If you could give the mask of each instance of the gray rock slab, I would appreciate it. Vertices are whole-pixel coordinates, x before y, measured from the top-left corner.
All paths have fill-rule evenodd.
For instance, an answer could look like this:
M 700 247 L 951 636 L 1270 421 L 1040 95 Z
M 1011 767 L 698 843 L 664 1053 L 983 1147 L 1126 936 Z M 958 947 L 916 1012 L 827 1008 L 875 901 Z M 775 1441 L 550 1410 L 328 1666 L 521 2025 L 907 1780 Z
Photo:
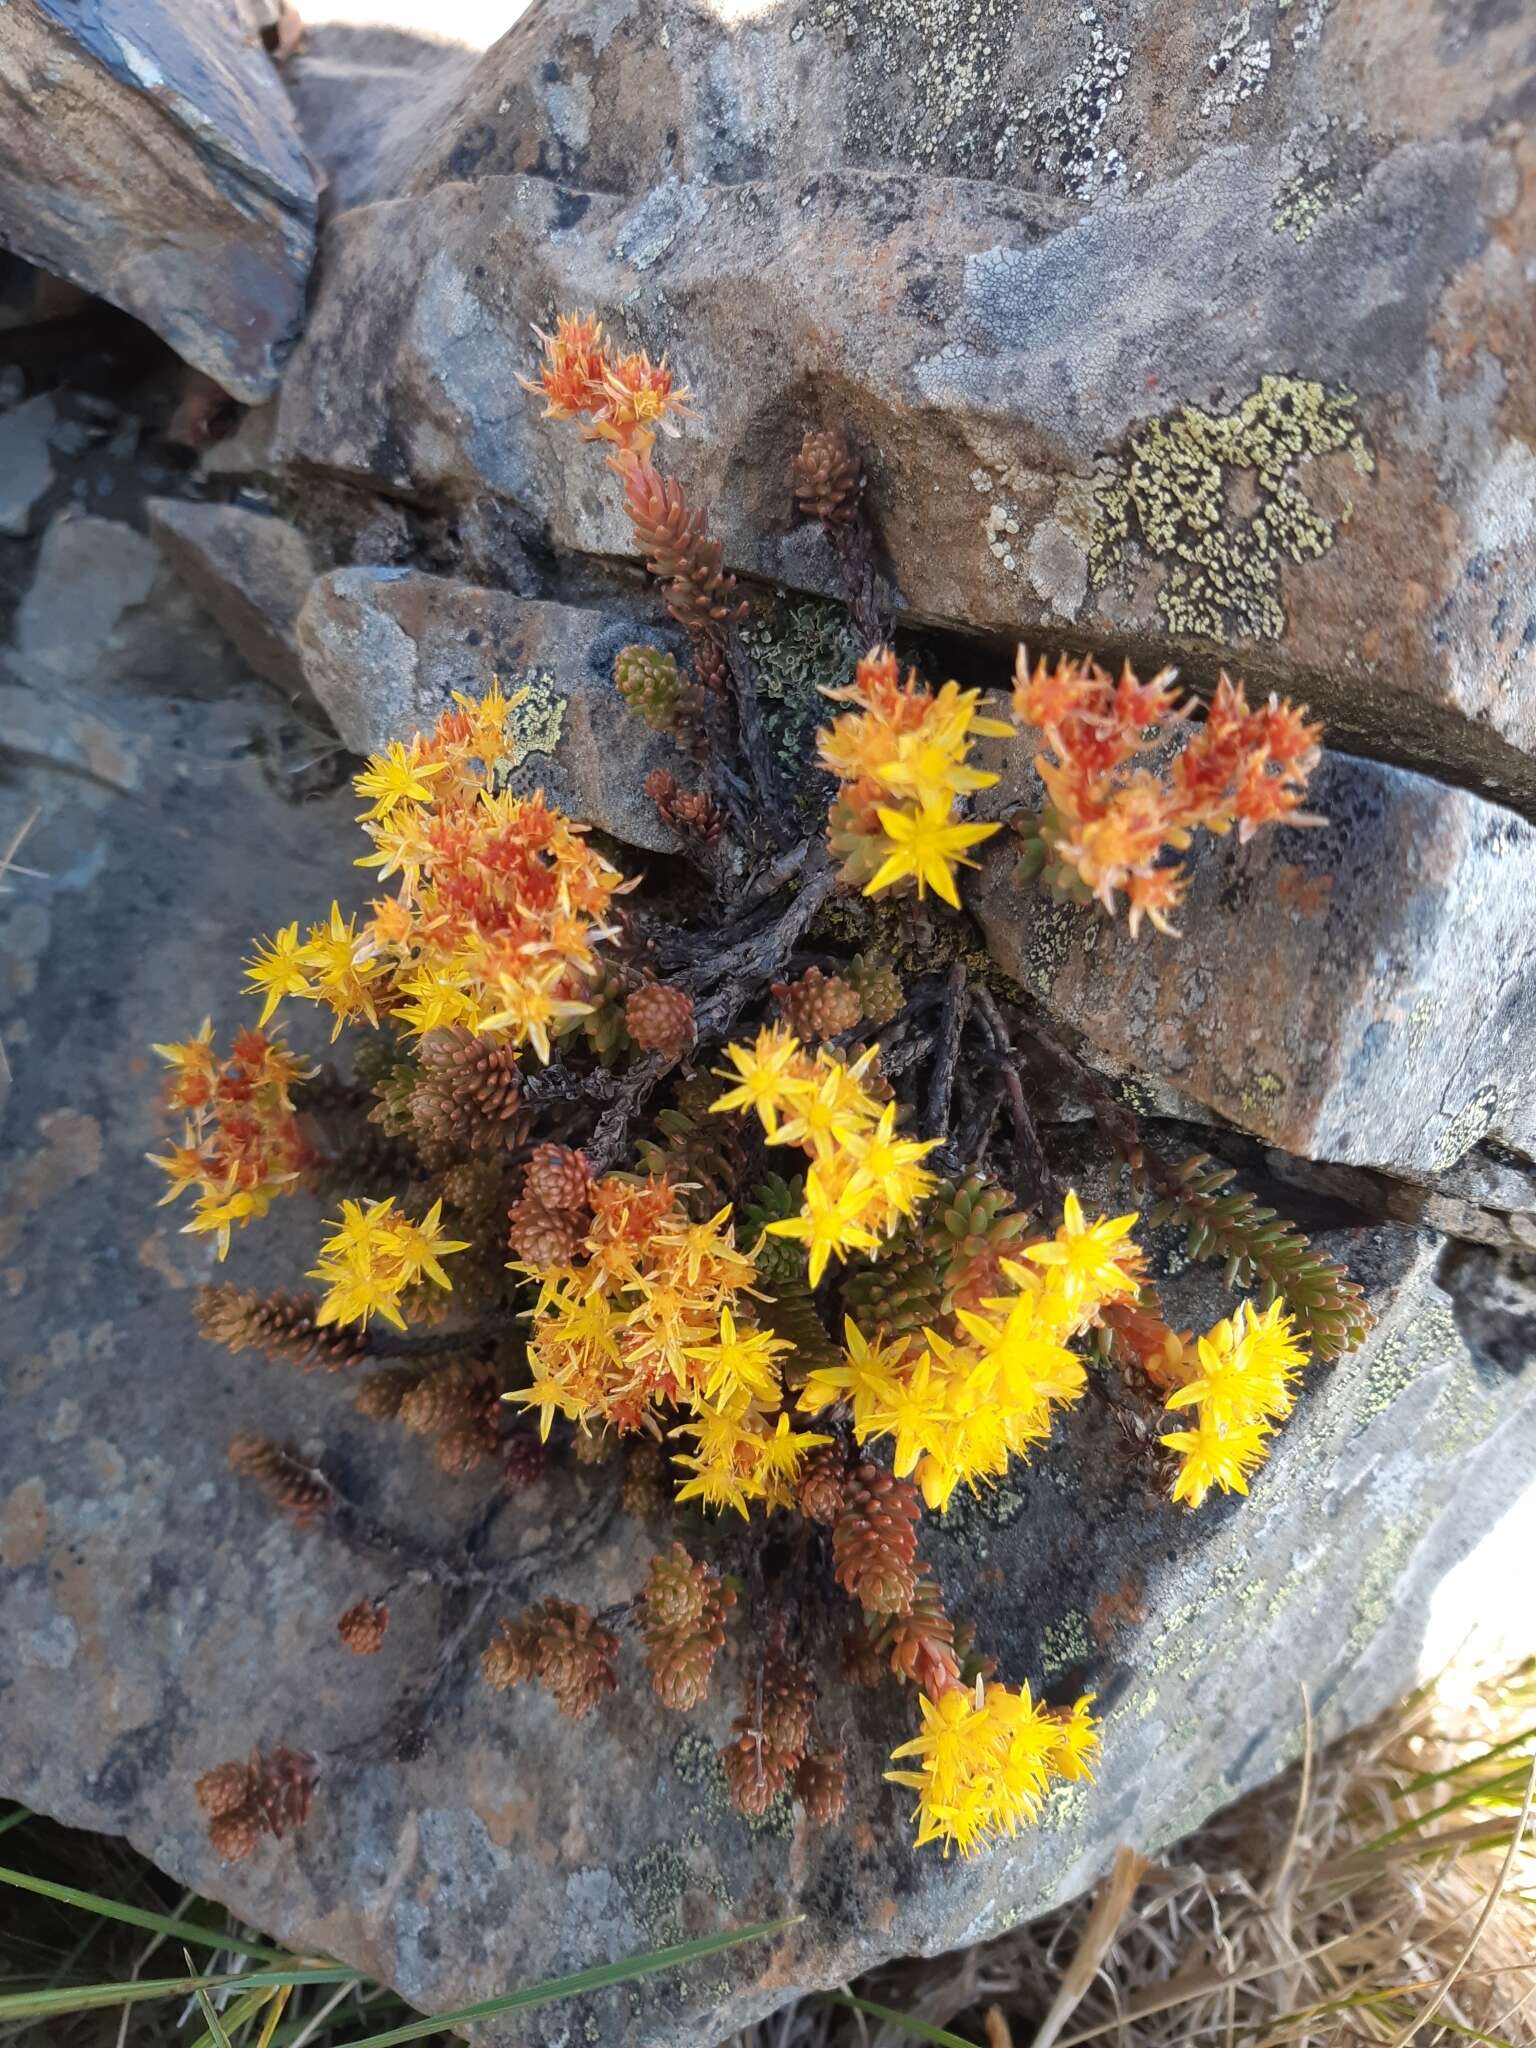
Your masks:
M 171 564 L 212 615 L 249 666 L 294 703 L 309 698 L 297 638 L 297 618 L 315 576 L 316 565 L 305 537 L 286 521 L 230 505 L 173 499 L 151 499 L 145 504 L 150 529 Z
M 58 415 L 52 399 L 44 393 L 0 413 L 0 534 L 15 538 L 24 537 L 32 529 L 36 508 L 53 483 L 54 472 L 50 451 Z
M 1536 1060 L 1536 828 L 1498 805 L 1399 768 L 1328 753 L 1309 790 L 1308 807 L 1328 819 L 1324 829 L 1267 828 L 1246 845 L 1200 833 L 1184 862 L 1192 880 L 1173 941 L 1144 926 L 1134 941 L 1124 918 L 1065 903 L 1017 876 L 1018 846 L 1005 831 L 987 844 L 968 896 L 995 959 L 1053 1014 L 1125 1070 L 1155 1074 L 1230 1121 L 1298 1155 L 1414 1176 L 1442 1172 L 1489 1136 L 1527 1152 L 1536 1147 L 1531 1086 Z M 992 750 L 1010 776 L 984 799 L 995 813 L 1012 795 L 1034 808 L 1039 786 L 1013 746 Z
M 337 1644 L 336 1616 L 398 1567 L 272 1520 L 226 1468 L 226 1444 L 244 1427 L 290 1437 L 381 1519 L 427 1543 L 460 1536 L 494 1501 L 483 1478 L 448 1479 L 422 1442 L 362 1421 L 345 1378 L 305 1376 L 205 1347 L 192 1334 L 190 1290 L 216 1272 L 208 1245 L 180 1234 L 142 1155 L 162 1138 L 151 1042 L 250 1017 L 239 962 L 254 934 L 363 896 L 351 795 L 284 804 L 260 767 L 282 713 L 265 686 L 230 673 L 214 629 L 195 612 L 168 676 L 154 576 L 120 540 L 120 582 L 152 592 L 93 633 L 90 665 L 13 685 L 2 720 L 25 737 L 0 786 L 0 844 L 34 811 L 28 866 L 0 905 L 0 1022 L 13 1078 L 0 1149 L 0 1796 L 129 1839 L 173 1876 L 300 1949 L 336 1954 L 435 2010 L 742 1919 L 803 1912 L 803 1923 L 773 1944 L 489 2032 L 492 2048 L 709 2048 L 735 2026 L 880 1959 L 983 1937 L 1090 1884 L 1123 1839 L 1154 1851 L 1298 1753 L 1304 1679 L 1324 1740 L 1376 1711 L 1460 1645 L 1474 1620 L 1511 1617 L 1509 1589 L 1529 1538 L 1536 1436 L 1530 1290 L 1487 1253 L 1393 1224 L 1329 1237 L 1366 1288 L 1381 1323 L 1360 1354 L 1317 1371 L 1250 1499 L 1192 1517 L 1151 1500 L 1115 1462 L 1113 1429 L 1096 1406 L 1075 1415 L 1036 1463 L 923 1534 L 953 1609 L 974 1619 L 1005 1673 L 1062 1700 L 1094 1687 L 1106 1712 L 1104 1769 L 1010 1848 L 968 1865 L 910 1851 L 903 1800 L 880 1776 L 887 1750 L 911 1731 L 910 1695 L 829 1690 L 824 1712 L 849 1743 L 854 1791 L 847 1824 L 820 1836 L 783 1817 L 754 1832 L 725 1806 L 710 1751 L 724 1736 L 751 1644 L 733 1645 L 713 1704 L 687 1721 L 662 1713 L 628 1645 L 621 1693 L 575 1728 L 543 1696 L 489 1695 L 464 1659 L 437 1702 L 425 1752 L 409 1764 L 341 1753 L 381 1730 L 463 1615 L 424 1586 L 401 1590 L 383 1655 L 358 1661 Z M 600 1605 L 631 1596 L 660 1533 L 619 1513 L 617 1471 L 556 1465 L 537 1487 L 505 1501 L 486 1542 L 509 1609 L 551 1591 Z M 213 1859 L 190 1790 L 200 1771 L 256 1742 L 304 1745 L 326 1765 L 309 1825 L 235 1869 Z M 296 1198 L 242 1238 L 222 1276 L 269 1287 L 310 1261 L 326 1209 Z M 1202 1325 L 1226 1303 L 1214 1273 L 1200 1268 L 1167 1283 L 1174 1314 Z M 1072 1172 L 1093 1204 L 1115 1194 L 1087 1163 Z M 701 1551 L 732 1538 L 693 1526 Z
M 305 147 L 324 173 L 328 207 L 338 211 L 396 194 L 427 136 L 455 118 L 465 83 L 476 65 L 476 51 L 417 35 L 322 26 L 308 31 L 302 51 L 289 64 L 286 77 Z
M 1115 11 L 859 0 L 724 19 L 702 0 L 536 6 L 483 61 L 453 120 L 435 131 L 401 200 L 344 214 L 331 226 L 309 335 L 283 393 L 279 441 L 290 457 L 438 503 L 508 498 L 568 553 L 634 554 L 601 454 L 537 417 L 510 382 L 550 306 L 594 307 L 625 343 L 671 353 L 703 416 L 667 458 L 720 530 L 732 565 L 815 589 L 831 567 L 817 535 L 791 525 L 786 466 L 807 425 L 844 424 L 870 453 L 870 501 L 910 614 L 1007 637 L 1108 644 L 1208 683 L 1221 662 L 1312 701 L 1340 738 L 1536 806 L 1536 351 L 1526 343 L 1536 211 L 1502 112 L 1530 88 L 1534 49 L 1507 10 L 1479 10 L 1450 35 L 1438 0 L 1380 0 L 1350 9 L 1253 9 L 1251 77 L 1213 19 L 1143 0 Z
M 84 9 L 69 0 L 10 0 L 0 75 L 0 237 L 20 255 L 129 311 L 233 395 L 253 404 L 270 395 L 299 326 L 314 243 L 316 183 L 280 79 L 231 0 L 96 0 Z
M 9 1426 L 0 1445 L 0 1792 L 71 1823 L 123 1834 L 168 1872 L 305 1952 L 326 1951 L 387 1980 L 429 2011 L 743 1919 L 801 1912 L 805 1921 L 772 1945 L 486 2031 L 493 2047 L 710 2048 L 734 2027 L 881 1959 L 982 1938 L 1083 1889 L 1125 1840 L 1154 1853 L 1299 1753 L 1304 1681 L 1323 1741 L 1386 1705 L 1458 1645 L 1479 1616 L 1509 1617 L 1507 1518 L 1529 1513 L 1536 1458 L 1536 1382 L 1526 1349 L 1507 1350 L 1528 1294 L 1485 1328 L 1467 1305 L 1494 1302 L 1487 1274 L 1449 1259 L 1431 1234 L 1389 1227 L 1332 1240 L 1365 1282 L 1382 1324 L 1361 1354 L 1318 1372 L 1249 1502 L 1194 1517 L 1148 1502 L 1116 1466 L 1111 1425 L 1091 1408 L 995 1494 L 923 1534 L 955 1611 L 972 1615 L 1004 1671 L 1062 1699 L 1096 1688 L 1106 1717 L 1099 1782 L 1054 1799 L 1038 1829 L 973 1864 L 910 1851 L 904 1799 L 879 1778 L 887 1751 L 910 1731 L 910 1699 L 830 1690 L 823 1710 L 851 1746 L 849 1820 L 820 1836 L 787 1819 L 752 1831 L 724 1805 L 710 1749 L 724 1737 L 743 1652 L 731 1650 L 714 1704 L 685 1721 L 661 1712 L 629 1647 L 619 1696 L 574 1728 L 541 1696 L 492 1696 L 464 1669 L 449 1681 L 417 1760 L 345 1765 L 339 1751 L 385 1725 L 401 1691 L 420 1681 L 459 1612 L 423 1589 L 397 1594 L 384 1655 L 352 1660 L 336 1643 L 335 1617 L 396 1569 L 273 1521 L 226 1470 L 224 1448 L 241 1427 L 288 1434 L 371 1510 L 425 1541 L 447 1541 L 490 1504 L 483 1482 L 447 1480 L 421 1445 L 360 1421 L 345 1382 L 229 1358 L 192 1337 L 188 1290 L 213 1268 L 166 1216 L 142 1153 L 158 1136 L 144 1044 L 235 1013 L 236 958 L 250 936 L 325 898 L 352 848 L 346 799 L 279 816 L 221 704 L 177 722 L 192 759 L 172 767 L 162 728 L 139 731 L 146 782 L 137 800 L 95 795 L 83 844 L 77 798 L 41 825 L 50 884 L 31 904 L 30 984 L 4 1012 L 16 1083 L 0 1181 L 0 1312 Z M 617 1473 L 559 1467 L 500 1514 L 490 1546 L 511 1608 L 550 1589 L 599 1605 L 631 1594 L 658 1536 L 617 1513 Z M 212 1857 L 190 1793 L 199 1771 L 257 1741 L 300 1744 L 329 1759 L 307 1828 L 234 1869 Z M 269 1285 L 312 1250 L 321 1212 L 291 1203 L 239 1246 L 233 1273 Z M 1206 1273 L 1173 1294 L 1177 1313 L 1208 1317 L 1220 1293 Z M 55 832 L 77 850 L 73 870 L 55 860 Z M 82 1103 L 82 1062 L 101 1085 Z
M 636 847 L 667 852 L 679 844 L 641 787 L 652 768 L 667 768 L 687 785 L 694 773 L 679 751 L 632 716 L 613 688 L 612 665 L 619 648 L 638 639 L 668 637 L 644 633 L 633 616 L 525 599 L 407 570 L 353 566 L 317 579 L 299 617 L 298 635 L 309 685 L 349 747 L 367 753 L 431 727 L 456 690 L 479 697 L 498 676 L 505 691 L 527 690 L 527 701 L 512 715 L 518 753 L 509 763 L 515 787 L 542 787 L 552 804 Z
M 32 688 L 41 707 L 69 706 L 94 717 L 90 704 L 98 697 L 117 699 L 156 690 L 217 696 L 245 675 L 232 649 L 210 627 L 203 609 L 163 560 L 155 543 L 128 523 L 71 510 L 56 515 L 43 535 L 29 584 L 16 611 L 10 643 L 0 658 L 16 680 Z

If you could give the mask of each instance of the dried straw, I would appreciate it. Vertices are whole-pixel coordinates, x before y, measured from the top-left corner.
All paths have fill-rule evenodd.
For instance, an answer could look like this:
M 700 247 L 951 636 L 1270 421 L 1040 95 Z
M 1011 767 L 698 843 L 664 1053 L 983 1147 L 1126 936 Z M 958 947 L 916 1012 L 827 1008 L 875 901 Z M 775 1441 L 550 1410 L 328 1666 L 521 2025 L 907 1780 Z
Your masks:
M 986 2048 L 1213 2048 L 1431 2043 L 1475 2038 L 1499 2048 L 1536 2048 L 1536 1839 L 1529 1824 L 1536 1790 L 1536 1660 L 1501 1678 L 1457 1668 L 1369 1728 L 1315 1755 L 1309 1701 L 1298 1703 L 1306 1737 L 1302 1764 L 1209 1822 L 1159 1864 L 1144 1867 L 1127 1849 L 1100 1892 L 976 1950 L 887 1966 L 853 1987 L 859 1998 Z M 914 2032 L 845 2005 L 809 1999 L 735 2036 L 727 2048 L 909 2048 Z

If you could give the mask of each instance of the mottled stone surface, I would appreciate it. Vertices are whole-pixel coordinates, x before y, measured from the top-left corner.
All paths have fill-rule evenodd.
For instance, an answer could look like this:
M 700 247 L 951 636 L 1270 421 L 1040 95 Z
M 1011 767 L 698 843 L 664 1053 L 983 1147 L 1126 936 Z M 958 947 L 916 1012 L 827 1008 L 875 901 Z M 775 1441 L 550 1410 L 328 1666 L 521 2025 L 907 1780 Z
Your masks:
M 150 529 L 170 563 L 218 623 L 247 663 L 292 702 L 308 697 L 297 637 L 297 618 L 316 574 L 316 565 L 304 535 L 285 521 L 236 506 L 151 498 L 145 507 Z
M 1133 940 L 1125 917 L 1065 903 L 1017 876 L 1018 842 L 1005 832 L 987 844 L 967 898 L 1000 965 L 1119 1067 L 1158 1074 L 1219 1115 L 1299 1155 L 1418 1176 L 1445 1170 L 1487 1136 L 1528 1152 L 1536 1148 L 1536 916 L 1536 828 L 1498 805 L 1407 771 L 1330 753 L 1310 785 L 1308 804 L 1328 820 L 1324 829 L 1268 829 L 1247 845 L 1201 833 L 1184 861 L 1192 881 L 1174 942 L 1146 928 Z M 1018 799 L 1032 811 L 1041 792 L 1015 748 L 991 750 L 1012 771 L 983 801 L 994 815 Z
M 308 24 L 305 41 L 285 73 L 304 145 L 324 176 L 326 208 L 340 211 L 393 193 L 421 149 L 423 137 L 449 124 L 477 54 L 454 41 L 383 28 Z M 432 29 L 438 30 L 443 10 L 433 9 Z
M 349 747 L 367 753 L 431 727 L 457 691 L 480 697 L 498 676 L 506 693 L 528 692 L 511 717 L 516 750 L 507 760 L 513 787 L 543 788 L 552 804 L 634 846 L 656 851 L 675 850 L 678 839 L 661 821 L 641 785 L 651 769 L 664 767 L 691 785 L 690 766 L 670 741 L 648 731 L 626 708 L 612 685 L 613 656 L 636 638 L 665 639 L 640 629 L 633 615 L 540 602 L 399 569 L 353 567 L 317 579 L 299 617 L 298 635 L 309 685 Z
M 551 1591 L 601 1604 L 630 1596 L 660 1535 L 618 1513 L 616 1472 L 560 1466 L 497 1514 L 483 1550 L 500 1583 L 437 1700 L 421 1757 L 387 1762 L 374 1738 L 466 1612 L 433 1590 L 401 1588 L 383 1655 L 348 1658 L 333 1629 L 342 1608 L 397 1576 L 397 1563 L 273 1521 L 223 1462 L 238 1429 L 288 1435 L 369 1510 L 420 1541 L 451 1543 L 492 1504 L 488 1482 L 440 1475 L 425 1444 L 357 1417 L 345 1379 L 306 1376 L 204 1347 L 191 1332 L 190 1289 L 214 1273 L 209 1247 L 179 1234 L 143 1154 L 160 1138 L 151 1042 L 248 1017 L 239 961 L 254 933 L 362 896 L 350 794 L 298 807 L 280 800 L 265 769 L 280 708 L 173 586 L 152 542 L 113 521 L 64 519 L 51 528 L 6 661 L 0 843 L 35 809 L 28 866 L 0 905 L 0 1022 L 13 1078 L 0 1143 L 0 1793 L 76 1823 L 124 1833 L 168 1871 L 303 1949 L 334 1952 L 436 2009 L 692 1932 L 797 1910 L 807 1917 L 784 1941 L 630 1991 L 541 2013 L 491 2039 L 539 2048 L 708 2048 L 736 2023 L 887 1955 L 963 1942 L 1081 1889 L 1125 1838 L 1154 1850 L 1297 1752 L 1301 1717 L 1288 1680 L 1308 1680 L 1324 1737 L 1382 1706 L 1459 1644 L 1474 1616 L 1510 1613 L 1504 1528 L 1531 1506 L 1536 1443 L 1532 1292 L 1486 1252 L 1393 1223 L 1332 1234 L 1383 1319 L 1364 1351 L 1312 1380 L 1250 1502 L 1191 1517 L 1145 1498 L 1097 1407 L 1074 1417 L 1035 1465 L 924 1534 L 952 1606 L 974 1617 L 1005 1672 L 1062 1699 L 1096 1687 L 1106 1710 L 1106 1760 L 1098 1786 L 1055 1800 L 1038 1831 L 970 1866 L 909 1852 L 901 1799 L 879 1777 L 887 1750 L 910 1731 L 910 1698 L 828 1691 L 825 1715 L 850 1744 L 854 1800 L 848 1823 L 818 1838 L 787 1814 L 754 1831 L 726 1808 L 711 1751 L 725 1733 L 748 1644 L 733 1647 L 712 1705 L 686 1722 L 661 1712 L 627 1646 L 622 1693 L 575 1729 L 541 1696 L 487 1694 L 471 1666 L 493 1612 Z M 313 1748 L 325 1768 L 311 1825 L 235 1870 L 214 1862 L 190 1794 L 199 1771 L 258 1740 Z M 227 1274 L 260 1286 L 289 1278 L 312 1254 L 324 1210 L 299 1198 L 242 1238 Z M 1522 1177 L 1486 1153 L 1455 1185 L 1472 1199 L 1526 1200 Z M 1174 1314 L 1204 1322 L 1225 1297 L 1207 1270 L 1169 1283 Z M 694 1525 L 688 1539 L 707 1551 L 732 1536 Z M 1084 1165 L 1090 1199 L 1111 1195 Z
M 1094 1410 L 1075 1418 L 1036 1465 L 924 1535 L 954 1605 L 974 1614 L 1004 1670 L 1063 1698 L 1095 1686 L 1107 1711 L 1100 1783 L 1054 1801 L 1039 1829 L 974 1865 L 908 1851 L 901 1800 L 878 1776 L 886 1750 L 908 1731 L 907 1700 L 831 1690 L 824 1711 L 852 1746 L 852 1817 L 820 1838 L 786 1816 L 754 1831 L 725 1808 L 711 1754 L 732 1709 L 728 1690 L 687 1722 L 661 1713 L 628 1647 L 620 1696 L 575 1729 L 541 1696 L 492 1696 L 461 1667 L 438 1699 L 425 1754 L 408 1765 L 339 1755 L 384 1725 L 401 1688 L 422 1681 L 461 1609 L 422 1589 L 397 1592 L 384 1654 L 350 1659 L 335 1639 L 336 1615 L 398 1568 L 273 1521 L 223 1465 L 224 1445 L 242 1427 L 289 1434 L 370 1509 L 426 1541 L 448 1542 L 489 1504 L 484 1481 L 444 1479 L 423 1444 L 358 1419 L 345 1384 L 211 1351 L 191 1335 L 188 1288 L 211 1273 L 208 1250 L 175 1233 L 141 1153 L 157 1139 L 147 1042 L 237 1011 L 237 957 L 251 931 L 320 906 L 347 871 L 350 802 L 283 809 L 254 769 L 248 734 L 271 700 L 261 691 L 173 705 L 99 704 L 139 774 L 131 795 L 44 771 L 0 789 L 0 826 L 41 799 L 35 854 L 51 880 L 8 907 L 3 1027 L 16 1075 L 0 1175 L 0 1345 L 8 1427 L 0 1447 L 0 1792 L 75 1823 L 123 1833 L 171 1873 L 288 1941 L 360 1964 L 430 2010 L 747 1917 L 806 1913 L 784 1940 L 639 1989 L 538 2013 L 488 2041 L 566 2048 L 588 2041 L 708 2048 L 734 2024 L 892 1953 L 936 1949 L 995 1931 L 1087 1885 L 1122 1839 L 1155 1850 L 1298 1752 L 1303 1677 L 1325 1738 L 1390 1701 L 1508 1593 L 1499 1549 L 1447 1577 L 1501 1518 L 1528 1503 L 1536 1451 L 1528 1292 L 1498 1300 L 1484 1271 L 1425 1234 L 1391 1226 L 1336 1238 L 1384 1319 L 1365 1351 L 1313 1380 L 1250 1502 L 1194 1518 L 1148 1502 L 1115 1464 L 1112 1426 Z M 550 1589 L 599 1604 L 631 1593 L 656 1535 L 616 1513 L 616 1474 L 560 1468 L 501 1512 L 487 1546 L 510 1606 Z M 327 1760 L 313 1818 L 302 1833 L 232 1870 L 212 1859 L 189 1794 L 198 1771 L 258 1740 L 307 1745 Z M 296 1201 L 239 1245 L 233 1272 L 271 1282 L 311 1250 L 320 1212 Z M 1209 1315 L 1219 1292 L 1207 1274 L 1172 1290 L 1178 1313 Z
M 161 334 L 183 358 L 248 403 L 268 397 L 299 326 L 314 241 L 316 184 L 281 83 L 266 54 L 228 0 L 8 0 L 0 59 L 0 238 L 15 252 L 124 308 Z
M 790 527 L 785 465 L 806 425 L 842 422 L 871 450 L 871 498 L 909 612 L 1001 636 L 1109 642 L 1209 681 L 1219 660 L 1312 698 L 1343 738 L 1536 803 L 1536 597 L 1530 268 L 1536 217 L 1519 109 L 1532 87 L 1532 46 L 1516 15 L 1484 8 L 1454 19 L 1432 0 L 1332 9 L 1262 0 L 1236 44 L 1214 19 L 1146 3 L 1110 9 L 864 0 L 732 14 L 685 0 L 538 4 L 483 61 L 456 121 L 435 133 L 399 200 L 341 215 L 328 233 L 314 319 L 283 396 L 278 445 L 288 456 L 448 504 L 497 495 L 544 522 L 560 548 L 610 557 L 632 547 L 600 457 L 536 418 L 510 381 L 550 305 L 593 305 L 627 341 L 669 351 L 696 388 L 704 421 L 670 459 L 719 524 L 733 563 L 806 587 L 827 576 L 818 537 Z

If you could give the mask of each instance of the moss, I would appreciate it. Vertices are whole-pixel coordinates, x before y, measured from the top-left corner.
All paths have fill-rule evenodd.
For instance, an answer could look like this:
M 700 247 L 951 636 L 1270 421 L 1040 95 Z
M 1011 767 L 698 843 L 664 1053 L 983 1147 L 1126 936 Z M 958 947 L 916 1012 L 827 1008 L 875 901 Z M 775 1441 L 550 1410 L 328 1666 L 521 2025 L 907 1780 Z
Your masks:
M 1172 632 L 1215 640 L 1279 638 L 1287 625 L 1280 595 L 1280 564 L 1318 558 L 1334 545 L 1335 523 L 1315 508 L 1295 480 L 1295 471 L 1307 459 L 1348 447 L 1364 472 L 1372 463 L 1358 428 L 1353 393 L 1290 377 L 1268 376 L 1228 414 L 1211 414 L 1189 405 L 1174 415 L 1148 421 L 1131 436 L 1120 472 L 1101 485 L 1090 564 L 1095 584 L 1108 579 L 1124 545 L 1134 539 L 1168 567 L 1157 603 Z M 1241 477 L 1258 501 L 1246 518 L 1236 518 L 1228 507 L 1229 486 Z

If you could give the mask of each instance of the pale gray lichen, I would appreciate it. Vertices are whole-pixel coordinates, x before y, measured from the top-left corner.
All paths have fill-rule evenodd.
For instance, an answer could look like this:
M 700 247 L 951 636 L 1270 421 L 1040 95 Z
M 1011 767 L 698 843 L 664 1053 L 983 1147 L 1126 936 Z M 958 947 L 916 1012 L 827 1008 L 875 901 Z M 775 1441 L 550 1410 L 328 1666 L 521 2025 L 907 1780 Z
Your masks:
M 1272 60 L 1272 47 L 1268 38 L 1250 36 L 1251 10 L 1246 8 L 1228 20 L 1217 44 L 1207 60 L 1207 71 L 1218 83 L 1205 89 L 1200 106 L 1202 117 L 1208 118 L 1221 109 L 1228 109 L 1261 93 L 1267 82 Z
M 851 46 L 848 128 L 860 148 L 895 157 L 915 168 L 959 175 L 1006 177 L 1025 150 L 1034 175 L 1073 197 L 1090 198 L 1101 186 L 1127 177 L 1128 167 L 1121 150 L 1101 147 L 1101 133 L 1113 107 L 1121 101 L 1131 52 L 1110 40 L 1098 8 L 1085 2 L 1075 10 L 1077 26 L 1086 33 L 1087 49 L 1047 101 L 1010 100 L 1007 80 L 1019 14 L 1014 0 L 847 0 L 827 0 L 811 18 L 823 29 L 843 32 Z M 906 90 L 893 96 L 892 78 L 903 79 Z
M 1358 426 L 1354 393 L 1287 376 L 1263 376 L 1257 389 L 1224 415 L 1191 406 L 1145 423 L 1130 436 L 1125 461 L 1098 486 L 1098 519 L 1089 560 L 1095 585 L 1107 581 L 1125 544 L 1136 541 L 1168 568 L 1156 602 L 1173 633 L 1217 640 L 1279 638 L 1287 625 L 1280 595 L 1280 563 L 1319 558 L 1335 543 L 1335 523 L 1314 506 L 1294 478 L 1299 465 L 1313 457 L 1348 447 L 1362 473 L 1373 466 Z M 1242 475 L 1258 501 L 1246 518 L 1235 518 L 1228 508 L 1229 483 Z

